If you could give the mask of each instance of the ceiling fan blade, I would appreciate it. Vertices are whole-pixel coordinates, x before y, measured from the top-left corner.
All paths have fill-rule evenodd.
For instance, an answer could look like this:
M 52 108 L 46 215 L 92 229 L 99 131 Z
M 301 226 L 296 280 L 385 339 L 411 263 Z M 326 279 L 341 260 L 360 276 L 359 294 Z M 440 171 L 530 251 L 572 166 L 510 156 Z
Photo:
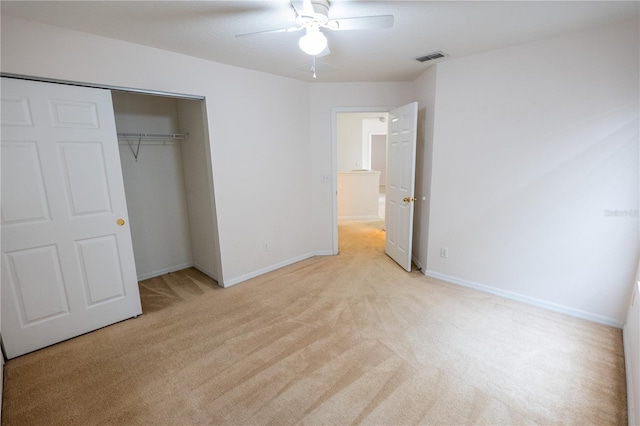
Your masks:
M 269 34 L 274 33 L 293 32 L 298 31 L 303 29 L 303 27 L 291 27 L 287 28 L 261 31 L 236 35 L 235 37 L 248 37 L 258 35 Z
M 315 12 L 311 0 L 304 0 L 303 3 L 303 15 L 306 16 L 314 16 Z
M 290 4 L 294 11 L 296 16 L 297 19 L 298 17 L 302 15 L 294 3 L 294 0 L 290 0 Z
M 394 22 L 394 15 L 379 15 L 377 16 L 368 16 L 348 18 L 332 20 L 327 24 L 327 28 L 334 30 L 359 30 L 382 29 L 392 27 Z
M 296 14 L 296 18 L 303 16 L 310 17 L 314 16 L 315 12 L 313 5 L 311 0 L 290 0 L 290 3 Z

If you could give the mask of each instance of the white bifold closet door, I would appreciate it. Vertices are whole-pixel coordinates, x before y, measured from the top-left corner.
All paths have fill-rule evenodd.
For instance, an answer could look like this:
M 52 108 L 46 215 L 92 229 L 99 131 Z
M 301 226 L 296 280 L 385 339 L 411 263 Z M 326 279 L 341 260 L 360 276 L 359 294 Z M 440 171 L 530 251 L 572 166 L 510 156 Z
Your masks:
M 141 314 L 141 308 L 124 191 L 115 124 L 110 92 L 106 90 L 2 78 L 1 205 L 2 216 L 1 303 L 1 330 L 7 356 L 11 358 Z

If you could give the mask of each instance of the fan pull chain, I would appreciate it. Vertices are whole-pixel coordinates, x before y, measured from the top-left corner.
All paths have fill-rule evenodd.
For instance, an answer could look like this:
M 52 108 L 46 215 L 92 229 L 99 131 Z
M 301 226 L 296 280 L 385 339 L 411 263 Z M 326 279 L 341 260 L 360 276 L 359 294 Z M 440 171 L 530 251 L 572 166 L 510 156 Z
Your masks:
M 313 78 L 316 79 L 316 56 L 313 56 L 312 68 L 311 69 Z

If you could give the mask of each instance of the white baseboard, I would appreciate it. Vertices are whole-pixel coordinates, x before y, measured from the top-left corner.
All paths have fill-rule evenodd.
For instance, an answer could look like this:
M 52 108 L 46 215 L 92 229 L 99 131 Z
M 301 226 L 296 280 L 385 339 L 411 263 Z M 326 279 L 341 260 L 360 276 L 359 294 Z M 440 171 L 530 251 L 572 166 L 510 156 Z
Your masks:
M 332 250 L 321 250 L 309 253 L 260 269 L 230 280 L 225 281 L 223 286 L 220 281 L 217 273 L 199 264 L 193 263 L 187 263 L 157 270 L 151 272 L 138 275 L 138 281 L 140 281 L 152 278 L 191 267 L 193 267 L 218 282 L 218 284 L 225 288 L 239 283 L 272 271 L 315 256 L 328 256 L 335 255 Z
M 310 253 L 304 254 L 297 257 L 280 262 L 279 263 L 262 268 L 229 280 L 224 280 L 222 287 L 226 288 L 248 280 L 284 267 L 307 259 L 315 256 L 318 252 L 312 252 Z
M 615 319 L 591 313 L 562 305 L 523 295 L 511 292 L 487 285 L 474 282 L 443 274 L 429 270 L 423 271 L 424 275 L 444 281 L 496 295 L 543 308 L 549 310 L 565 314 L 594 322 L 621 329 L 623 328 L 623 323 Z
M 412 262 L 417 266 L 419 270 L 424 271 L 424 267 L 423 266 L 419 261 L 417 258 L 412 256 Z
M 191 262 L 187 263 L 171 266 L 173 267 L 165 268 L 138 275 L 137 279 L 140 281 L 155 277 L 180 270 L 195 266 Z
M 211 278 L 216 281 L 218 281 L 218 278 L 217 273 L 205 267 L 200 264 L 194 262 L 193 267 Z

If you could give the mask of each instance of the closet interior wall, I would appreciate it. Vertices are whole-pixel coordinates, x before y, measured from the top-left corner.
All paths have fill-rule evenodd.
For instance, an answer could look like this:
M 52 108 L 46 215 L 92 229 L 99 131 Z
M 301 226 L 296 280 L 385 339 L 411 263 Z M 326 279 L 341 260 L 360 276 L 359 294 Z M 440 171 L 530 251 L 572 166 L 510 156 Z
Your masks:
M 131 136 L 119 137 L 119 147 L 138 281 L 193 266 L 217 280 L 214 215 L 212 183 L 206 161 L 205 134 L 201 101 L 113 91 L 112 96 L 116 125 L 118 133 L 167 134 L 190 134 L 185 139 L 159 138 L 141 139 Z
M 189 132 L 189 136 L 180 142 L 189 219 L 191 234 L 191 241 L 193 265 L 202 272 L 218 281 L 218 266 L 219 254 L 217 248 L 217 221 L 214 200 L 214 191 L 210 160 L 210 153 L 207 149 L 206 112 L 204 108 L 204 101 L 177 99 L 178 123 L 182 128 Z

